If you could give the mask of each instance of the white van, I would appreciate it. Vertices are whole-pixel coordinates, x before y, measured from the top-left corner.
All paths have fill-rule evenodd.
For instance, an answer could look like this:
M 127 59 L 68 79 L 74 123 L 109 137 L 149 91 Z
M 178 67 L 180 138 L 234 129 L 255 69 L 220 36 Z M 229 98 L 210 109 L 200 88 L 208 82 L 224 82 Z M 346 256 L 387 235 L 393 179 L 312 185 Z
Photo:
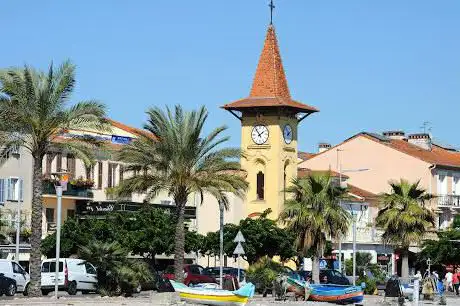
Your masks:
M 81 259 L 65 258 L 60 258 L 59 263 L 59 269 L 58 286 L 59 290 L 67 291 L 71 295 L 75 295 L 79 291 L 85 293 L 97 290 L 97 281 L 96 270 L 93 265 Z M 41 271 L 41 288 L 43 295 L 46 295 L 52 291 L 54 291 L 55 283 L 56 259 L 47 259 L 42 262 Z
M 18 262 L 10 260 L 4 259 L 0 259 L 0 273 L 3 273 L 5 276 L 15 280 L 16 282 L 16 292 L 23 292 L 24 296 L 28 294 L 28 286 L 30 281 L 30 277 L 28 273 L 22 268 Z

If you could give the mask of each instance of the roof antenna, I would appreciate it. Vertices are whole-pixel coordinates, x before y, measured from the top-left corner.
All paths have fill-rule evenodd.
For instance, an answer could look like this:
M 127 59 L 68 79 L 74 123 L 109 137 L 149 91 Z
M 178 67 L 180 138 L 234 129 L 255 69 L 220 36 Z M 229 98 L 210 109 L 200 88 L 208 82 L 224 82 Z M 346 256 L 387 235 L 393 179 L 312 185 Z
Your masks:
M 431 123 L 428 121 L 424 121 L 421 127 L 420 127 L 423 131 L 424 134 L 429 133 L 431 133 L 432 127 L 431 128 Z
M 273 3 L 273 0 L 270 0 L 270 4 L 268 5 L 270 8 L 270 25 L 274 24 L 273 23 L 273 11 L 275 7 Z

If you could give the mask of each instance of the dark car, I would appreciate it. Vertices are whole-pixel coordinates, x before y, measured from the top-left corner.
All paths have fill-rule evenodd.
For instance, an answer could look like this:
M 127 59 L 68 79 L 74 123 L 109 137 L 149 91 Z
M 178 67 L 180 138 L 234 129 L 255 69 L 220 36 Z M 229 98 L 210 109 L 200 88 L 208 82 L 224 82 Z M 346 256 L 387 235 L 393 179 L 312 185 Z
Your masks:
M 205 273 L 209 275 L 214 277 L 218 282 L 220 278 L 220 267 L 209 267 L 205 269 Z M 223 267 L 223 275 L 230 275 L 236 278 L 238 277 L 238 270 L 237 268 L 229 267 Z M 240 277 L 239 282 L 241 283 L 245 278 L 245 271 L 244 269 L 240 269 Z
M 215 278 L 205 273 L 205 269 L 202 266 L 194 264 L 189 265 L 184 265 L 184 284 L 186 285 L 204 283 L 216 283 Z M 170 280 L 175 280 L 174 271 L 174 266 L 168 266 L 162 276 Z
M 350 283 L 349 279 L 340 272 L 336 270 L 328 269 L 323 269 L 325 270 L 320 270 L 320 283 L 329 284 L 346 285 L 350 285 Z M 300 274 L 307 280 L 311 280 L 312 276 L 311 271 L 299 271 Z
M 14 279 L 7 277 L 2 273 L 0 273 L 0 296 L 4 296 L 2 295 L 4 294 L 8 296 L 14 296 L 16 292 L 17 286 L 16 288 L 16 283 Z

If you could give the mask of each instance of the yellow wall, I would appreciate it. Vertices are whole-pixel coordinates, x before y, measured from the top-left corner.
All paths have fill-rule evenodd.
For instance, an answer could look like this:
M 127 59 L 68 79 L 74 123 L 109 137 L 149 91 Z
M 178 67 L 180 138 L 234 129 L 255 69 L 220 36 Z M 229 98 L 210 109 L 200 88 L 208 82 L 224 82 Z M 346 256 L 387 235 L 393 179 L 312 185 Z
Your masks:
M 51 208 L 55 209 L 54 213 L 54 217 L 55 223 L 57 220 L 57 199 L 54 197 L 44 197 L 43 200 L 43 211 L 44 221 L 46 221 L 46 208 Z M 61 219 L 63 223 L 67 217 L 67 210 L 70 209 L 76 210 L 76 207 L 75 200 L 73 199 L 62 198 L 62 206 Z
M 249 183 L 249 187 L 244 204 L 243 218 L 254 212 L 262 212 L 268 208 L 272 208 L 272 213 L 269 218 L 277 218 L 283 206 L 284 200 L 284 169 L 286 166 L 286 182 L 289 183 L 293 178 L 297 176 L 297 118 L 278 114 L 259 116 L 258 117 L 254 114 L 243 114 L 242 121 L 242 144 L 241 148 L 245 155 L 241 160 L 242 168 L 247 171 L 247 180 Z M 255 144 L 251 136 L 253 127 L 258 124 L 263 124 L 269 129 L 269 137 L 266 143 L 261 145 Z M 259 170 L 264 170 L 265 180 L 265 189 L 264 200 L 257 200 L 256 187 L 256 176 Z M 286 144 L 283 137 L 283 129 L 286 124 L 291 125 L 293 132 L 293 139 L 290 144 Z

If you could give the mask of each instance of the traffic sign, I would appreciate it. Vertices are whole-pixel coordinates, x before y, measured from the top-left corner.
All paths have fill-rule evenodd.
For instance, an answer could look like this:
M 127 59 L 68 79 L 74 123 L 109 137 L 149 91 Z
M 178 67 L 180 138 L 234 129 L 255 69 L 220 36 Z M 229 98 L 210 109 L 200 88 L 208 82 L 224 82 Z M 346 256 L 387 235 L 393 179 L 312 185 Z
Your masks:
M 241 244 L 241 242 L 238 242 L 238 243 L 233 253 L 235 255 L 241 255 L 245 254 L 245 252 Z
M 234 242 L 240 243 L 241 242 L 245 242 L 245 239 L 241 231 L 239 231 L 236 236 L 234 240 Z

